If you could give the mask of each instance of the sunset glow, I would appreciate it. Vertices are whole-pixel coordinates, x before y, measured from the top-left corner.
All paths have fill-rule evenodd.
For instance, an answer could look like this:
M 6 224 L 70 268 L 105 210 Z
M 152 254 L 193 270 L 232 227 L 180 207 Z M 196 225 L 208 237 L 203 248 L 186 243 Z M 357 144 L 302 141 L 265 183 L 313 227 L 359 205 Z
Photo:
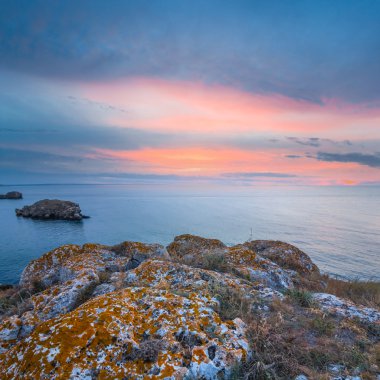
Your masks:
M 36 181 L 46 175 L 76 182 L 87 176 L 86 181 L 102 182 L 139 175 L 148 176 L 173 175 L 175 179 L 203 178 L 213 180 L 296 184 L 353 185 L 380 183 L 380 100 L 376 85 L 379 76 L 369 62 L 379 61 L 362 46 L 376 42 L 353 26 L 345 32 L 354 35 L 355 47 L 340 52 L 341 28 L 332 28 L 329 41 L 321 37 L 311 48 L 290 21 L 280 35 L 272 35 L 277 29 L 260 28 L 260 18 L 250 8 L 251 20 L 246 18 L 242 7 L 236 15 L 244 27 L 229 23 L 227 13 L 215 13 L 226 22 L 214 27 L 202 21 L 189 35 L 186 12 L 176 10 L 181 26 L 171 19 L 164 22 L 170 13 L 155 10 L 160 17 L 148 23 L 149 17 L 126 28 L 124 20 L 119 25 L 117 34 L 113 33 L 106 18 L 98 25 L 94 15 L 88 15 L 93 35 L 84 37 L 81 45 L 72 45 L 77 35 L 71 33 L 71 14 L 56 15 L 64 25 L 58 27 L 50 14 L 50 25 L 45 24 L 41 15 L 36 15 L 37 24 L 26 24 L 28 40 L 23 40 L 23 30 L 12 35 L 15 46 L 0 64 L 0 109 L 1 113 L 0 146 L 4 158 L 1 165 L 4 175 Z M 23 53 L 37 49 L 34 41 L 39 39 L 44 42 L 57 38 L 56 46 L 61 46 L 62 61 L 50 45 L 24 59 Z M 339 22 L 341 13 L 334 9 L 332 26 Z M 119 17 L 109 10 L 103 10 L 114 23 Z M 285 36 L 289 39 L 283 42 L 289 50 L 282 50 L 277 41 Z M 317 28 L 310 31 L 322 35 L 324 31 Z M 132 15 L 140 7 L 130 9 Z M 237 39 L 232 43 L 229 39 L 230 35 Z M 309 55 L 315 57 L 315 62 L 310 61 Z M 362 60 L 361 68 L 356 62 Z M 38 59 L 45 56 L 46 62 Z

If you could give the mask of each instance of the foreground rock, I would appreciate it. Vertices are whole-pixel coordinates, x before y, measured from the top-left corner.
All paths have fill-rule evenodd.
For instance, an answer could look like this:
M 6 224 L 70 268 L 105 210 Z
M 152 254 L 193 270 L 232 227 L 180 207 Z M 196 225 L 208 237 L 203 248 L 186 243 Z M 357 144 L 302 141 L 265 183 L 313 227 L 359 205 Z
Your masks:
M 347 300 L 342 299 L 336 296 L 331 294 L 321 293 L 317 293 L 313 295 L 314 300 L 318 302 L 322 310 L 326 311 L 332 314 L 351 319 L 358 319 L 358 320 L 370 323 L 375 322 L 380 322 L 380 315 L 379 311 L 373 308 L 365 307 L 361 307 Z
M 148 244 L 127 241 L 111 247 L 98 244 L 68 245 L 57 248 L 30 263 L 23 272 L 20 283 L 23 303 L 13 312 L 3 316 L 0 325 L 0 369 L 2 379 L 188 379 L 192 378 L 210 380 L 236 378 L 235 368 L 255 355 L 254 345 L 247 324 L 241 320 L 242 314 L 247 317 L 246 322 L 256 315 L 265 320 L 302 278 L 320 271 L 305 253 L 286 243 L 267 241 L 248 242 L 230 248 L 218 240 L 189 235 L 180 235 L 166 248 L 158 244 Z M 354 326 L 356 330 L 363 328 L 355 325 L 356 321 L 373 324 L 373 328 L 379 324 L 380 312 L 325 293 L 314 293 L 312 306 L 316 310 L 304 311 L 308 318 L 334 318 L 335 323 L 344 325 L 343 332 Z M 280 323 L 290 306 L 283 306 L 276 323 Z M 307 337 L 313 342 L 320 337 Z M 318 322 L 319 329 L 326 325 Z M 263 365 L 258 363 L 257 372 Z
M 16 215 L 21 216 L 27 218 L 47 220 L 51 219 L 54 220 L 81 220 L 86 217 L 81 213 L 81 210 L 78 204 L 70 201 L 54 200 L 50 200 L 46 199 L 37 202 L 30 206 L 25 206 L 21 209 L 16 209 Z
M 257 240 L 244 243 L 244 246 L 251 249 L 256 252 L 261 256 L 270 260 L 285 268 L 296 271 L 302 274 L 309 274 L 313 272 L 319 272 L 318 268 L 312 261 L 309 256 L 293 245 L 281 241 L 263 240 Z
M 9 351 L 3 361 L 3 377 L 8 378 L 47 378 L 51 379 L 66 378 L 88 379 L 97 378 L 121 379 L 126 378 L 183 378 L 188 375 L 197 378 L 216 378 L 220 375 L 228 375 L 228 369 L 237 361 L 247 356 L 249 348 L 244 333 L 244 324 L 239 320 L 223 322 L 216 313 L 195 295 L 187 298 L 151 288 L 137 288 L 133 287 L 95 298 L 72 312 L 42 324 L 29 337 Z
M 11 199 L 13 200 L 22 199 L 22 193 L 16 191 L 12 191 L 5 194 L 0 194 L 0 199 Z

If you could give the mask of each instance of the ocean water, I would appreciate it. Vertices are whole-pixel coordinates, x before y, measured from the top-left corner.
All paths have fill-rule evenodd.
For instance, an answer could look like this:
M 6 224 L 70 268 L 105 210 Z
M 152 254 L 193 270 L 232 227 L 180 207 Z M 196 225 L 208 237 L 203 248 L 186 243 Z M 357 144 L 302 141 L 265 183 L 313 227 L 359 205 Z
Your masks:
M 115 244 L 125 240 L 160 243 L 165 245 L 171 242 L 176 235 L 188 233 L 209 237 L 219 238 L 227 244 L 234 244 L 245 241 L 250 238 L 282 240 L 294 244 L 309 254 L 321 269 L 329 273 L 350 278 L 380 279 L 380 187 L 261 187 L 181 182 L 177 183 L 155 183 L 120 185 L 49 185 L 0 187 L 1 194 L 13 190 L 21 191 L 24 195 L 23 200 L 0 200 L 0 283 L 17 283 L 23 269 L 29 261 L 62 244 L 94 242 L 106 244 Z M 79 203 L 84 214 L 92 217 L 79 222 L 30 220 L 16 217 L 14 209 L 45 198 L 71 200 Z

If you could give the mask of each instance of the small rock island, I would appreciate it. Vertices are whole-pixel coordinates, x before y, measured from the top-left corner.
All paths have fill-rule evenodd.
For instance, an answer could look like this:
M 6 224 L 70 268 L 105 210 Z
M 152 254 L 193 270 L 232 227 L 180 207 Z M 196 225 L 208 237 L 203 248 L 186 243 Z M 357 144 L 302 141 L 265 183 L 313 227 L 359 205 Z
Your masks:
M 65 220 L 78 221 L 88 217 L 81 214 L 81 210 L 79 204 L 70 201 L 66 201 L 54 199 L 52 200 L 46 199 L 37 202 L 29 206 L 25 206 L 21 209 L 16 209 L 15 211 L 17 216 L 28 218 L 46 220 Z
M 0 194 L 0 199 L 8 199 L 15 200 L 22 199 L 23 197 L 21 192 L 15 191 L 10 191 L 12 192 L 8 192 L 5 194 Z
M 376 354 L 379 341 L 380 313 L 376 299 L 368 295 L 377 283 L 357 285 L 324 276 L 308 255 L 292 245 L 277 241 L 251 241 L 229 247 L 219 240 L 190 235 L 179 235 L 167 246 L 128 241 L 112 246 L 96 244 L 66 245 L 53 250 L 34 260 L 25 268 L 19 285 L 0 294 L 0 371 L 3 380 L 20 379 L 199 379 L 209 380 L 232 379 L 374 379 L 379 370 Z

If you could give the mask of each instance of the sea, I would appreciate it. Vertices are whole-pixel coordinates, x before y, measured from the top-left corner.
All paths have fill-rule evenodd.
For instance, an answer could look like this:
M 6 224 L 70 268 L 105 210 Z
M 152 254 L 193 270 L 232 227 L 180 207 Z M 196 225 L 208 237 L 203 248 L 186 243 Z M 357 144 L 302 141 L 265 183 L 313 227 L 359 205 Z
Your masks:
M 145 183 L 132 183 L 120 185 L 42 185 L 0 186 L 0 193 L 15 190 L 23 192 L 23 200 L 0 200 L 0 283 L 17 283 L 24 268 L 29 262 L 56 247 L 66 244 L 81 244 L 93 242 L 111 245 L 128 240 L 168 245 L 176 235 L 188 233 L 210 238 L 218 238 L 229 246 L 252 239 L 267 239 L 284 241 L 295 245 L 308 254 L 323 271 L 335 276 L 352 279 L 380 280 L 380 187 L 373 186 L 335 187 L 306 187 L 269 186 L 246 184 L 195 183 L 188 181 L 165 182 L 149 181 Z M 91 217 L 78 222 L 33 220 L 15 216 L 15 209 L 42 199 L 54 199 L 69 200 L 79 203 L 83 213 Z

